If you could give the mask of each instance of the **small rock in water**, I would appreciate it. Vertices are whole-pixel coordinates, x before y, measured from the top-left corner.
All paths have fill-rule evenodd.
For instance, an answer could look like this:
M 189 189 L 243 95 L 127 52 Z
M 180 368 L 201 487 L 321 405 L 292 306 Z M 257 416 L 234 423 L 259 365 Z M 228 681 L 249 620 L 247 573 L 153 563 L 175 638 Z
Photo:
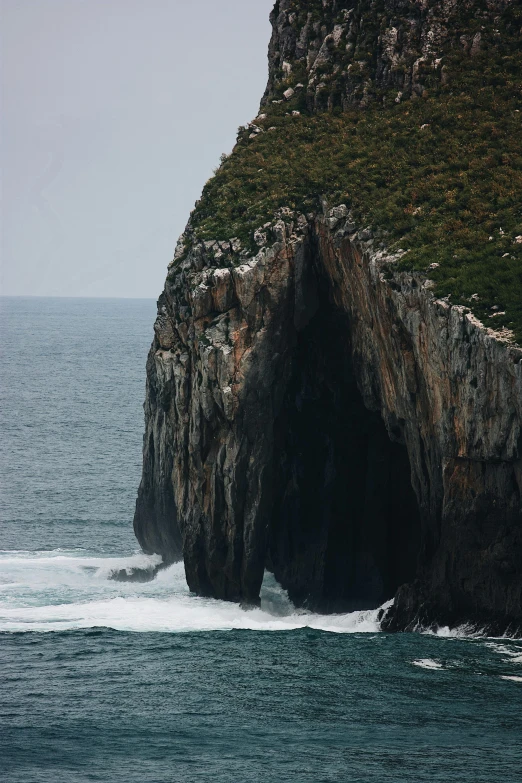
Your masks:
M 165 567 L 165 564 L 161 564 L 148 568 L 123 568 L 111 573 L 108 578 L 113 581 L 124 582 L 144 583 L 152 581 L 156 576 L 159 570 Z

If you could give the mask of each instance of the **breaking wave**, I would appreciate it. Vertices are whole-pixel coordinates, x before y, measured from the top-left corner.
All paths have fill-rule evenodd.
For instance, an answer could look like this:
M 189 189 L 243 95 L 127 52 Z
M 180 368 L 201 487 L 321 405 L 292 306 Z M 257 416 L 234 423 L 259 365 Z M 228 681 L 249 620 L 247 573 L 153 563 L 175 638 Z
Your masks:
M 266 574 L 261 593 L 261 608 L 243 609 L 236 604 L 197 597 L 188 591 L 182 562 L 160 570 L 161 557 L 138 554 L 128 557 L 94 557 L 82 550 L 57 550 L 51 551 L 0 551 L 0 632 L 57 631 L 102 627 L 123 631 L 146 632 L 183 632 L 244 629 L 263 631 L 278 631 L 308 628 L 336 633 L 374 633 L 379 630 L 378 609 L 333 615 L 322 615 L 296 609 L 271 574 Z

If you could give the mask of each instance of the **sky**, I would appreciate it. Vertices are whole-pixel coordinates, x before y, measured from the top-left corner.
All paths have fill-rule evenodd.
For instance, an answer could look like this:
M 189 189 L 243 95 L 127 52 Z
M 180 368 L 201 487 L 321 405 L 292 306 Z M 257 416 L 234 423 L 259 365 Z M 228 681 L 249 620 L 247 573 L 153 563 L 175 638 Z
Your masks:
M 267 52 L 271 29 L 268 18 L 274 0 L 0 0 L 1 12 L 2 173 L 0 291 L 2 295 L 114 297 L 157 297 L 163 286 L 167 266 L 193 206 L 223 153 L 231 152 L 238 126 L 255 118 L 267 79 Z

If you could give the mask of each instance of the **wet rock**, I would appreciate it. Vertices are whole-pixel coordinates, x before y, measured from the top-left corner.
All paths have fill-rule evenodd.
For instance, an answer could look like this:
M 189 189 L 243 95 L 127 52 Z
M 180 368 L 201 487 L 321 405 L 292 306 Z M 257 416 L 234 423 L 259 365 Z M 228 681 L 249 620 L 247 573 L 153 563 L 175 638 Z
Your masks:
M 160 563 L 160 564 L 146 568 L 124 568 L 113 571 L 109 574 L 109 579 L 114 581 L 123 582 L 146 583 L 154 580 L 160 570 L 166 567 L 166 564 Z

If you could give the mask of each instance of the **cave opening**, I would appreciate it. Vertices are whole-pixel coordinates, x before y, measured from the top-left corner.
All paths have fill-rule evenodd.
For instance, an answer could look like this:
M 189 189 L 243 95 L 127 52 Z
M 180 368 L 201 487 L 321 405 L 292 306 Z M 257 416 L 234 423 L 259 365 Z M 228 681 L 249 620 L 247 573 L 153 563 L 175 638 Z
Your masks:
M 268 539 L 267 565 L 295 603 L 319 611 L 336 612 L 375 608 L 393 596 L 400 585 L 415 579 L 420 539 L 420 521 L 417 501 L 412 487 L 410 466 L 406 446 L 391 440 L 380 414 L 366 408 L 358 389 L 351 357 L 349 317 L 333 305 L 325 281 L 320 280 L 317 311 L 297 336 L 291 380 L 274 428 L 274 503 Z

